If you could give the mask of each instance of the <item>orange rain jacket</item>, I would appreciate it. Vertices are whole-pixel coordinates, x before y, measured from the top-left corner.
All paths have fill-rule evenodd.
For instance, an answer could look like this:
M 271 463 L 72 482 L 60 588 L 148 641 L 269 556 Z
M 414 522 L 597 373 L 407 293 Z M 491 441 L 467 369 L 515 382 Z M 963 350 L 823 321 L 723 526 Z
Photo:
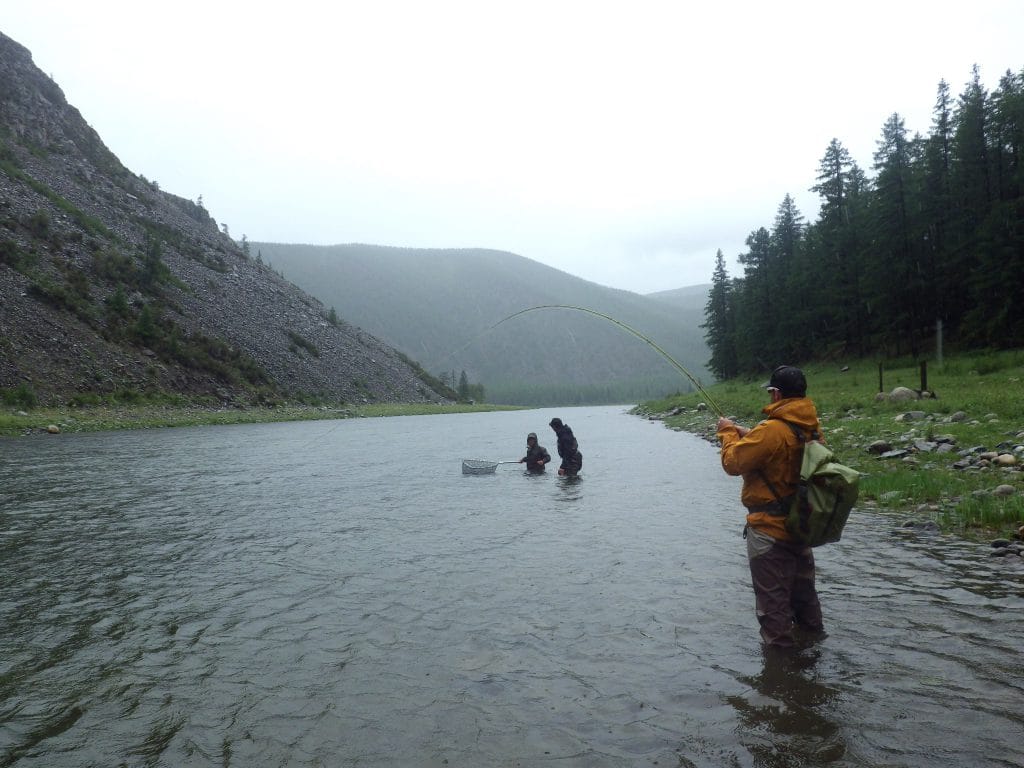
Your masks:
M 743 475 L 741 501 L 748 509 L 747 524 L 777 539 L 786 540 L 792 539 L 785 528 L 785 517 L 768 511 L 756 511 L 756 508 L 777 502 L 764 478 L 768 478 L 780 496 L 784 498 L 795 492 L 802 458 L 802 444 L 782 418 L 800 427 L 808 439 L 815 430 L 820 435 L 821 431 L 814 403 L 807 397 L 783 399 L 764 408 L 762 412 L 771 417 L 759 423 L 741 438 L 734 427 L 724 428 L 717 433 L 721 443 L 721 460 L 723 468 L 730 475 Z

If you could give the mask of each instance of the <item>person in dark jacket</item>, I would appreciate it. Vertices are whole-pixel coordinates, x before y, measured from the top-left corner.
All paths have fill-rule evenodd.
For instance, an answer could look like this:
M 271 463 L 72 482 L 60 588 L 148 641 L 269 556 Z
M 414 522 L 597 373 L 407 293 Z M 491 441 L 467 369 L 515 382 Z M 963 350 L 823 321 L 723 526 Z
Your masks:
M 545 447 L 539 445 L 536 433 L 530 432 L 527 437 L 527 452 L 525 456 L 519 460 L 519 463 L 525 463 L 528 471 L 532 473 L 540 473 L 545 471 L 545 465 L 551 461 L 551 457 Z
M 549 426 L 553 429 L 557 436 L 557 451 L 562 461 L 558 471 L 558 475 L 571 476 L 576 476 L 582 468 L 582 455 L 578 448 L 578 444 L 571 428 L 556 417 L 549 422 Z

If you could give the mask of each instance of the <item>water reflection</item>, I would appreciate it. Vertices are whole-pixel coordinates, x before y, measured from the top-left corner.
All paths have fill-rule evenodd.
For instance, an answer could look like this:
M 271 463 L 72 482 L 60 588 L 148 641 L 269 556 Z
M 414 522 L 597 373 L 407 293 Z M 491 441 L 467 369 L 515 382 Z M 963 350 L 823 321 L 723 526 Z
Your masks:
M 846 753 L 845 740 L 837 719 L 839 689 L 827 683 L 825 674 L 817 668 L 822 653 L 816 648 L 806 648 L 798 650 L 765 648 L 762 653 L 762 668 L 758 674 L 738 677 L 740 681 L 750 686 L 746 693 L 725 697 L 735 710 L 742 726 L 736 733 L 754 759 L 754 765 L 775 768 L 830 764 L 842 758 Z
M 738 482 L 720 472 L 712 446 L 609 409 L 581 409 L 572 422 L 585 423 L 590 449 L 585 476 L 529 475 L 511 464 L 486 477 L 458 474 L 461 445 L 480 455 L 505 456 L 508 435 L 528 432 L 554 413 L 521 412 L 361 420 L 332 425 L 311 452 L 307 423 L 19 440 L 0 447 L 0 766 L 74 768 L 84 765 L 520 765 L 600 768 L 841 765 L 845 768 L 1023 765 L 1019 638 L 1024 634 L 1023 560 L 990 557 L 984 548 L 941 537 L 892 535 L 893 523 L 866 509 L 853 518 L 841 542 L 815 555 L 829 639 L 789 657 L 761 657 L 737 506 Z
M 576 502 L 583 498 L 582 490 L 583 478 L 578 476 L 561 476 L 557 478 L 557 491 L 556 500 L 562 502 Z

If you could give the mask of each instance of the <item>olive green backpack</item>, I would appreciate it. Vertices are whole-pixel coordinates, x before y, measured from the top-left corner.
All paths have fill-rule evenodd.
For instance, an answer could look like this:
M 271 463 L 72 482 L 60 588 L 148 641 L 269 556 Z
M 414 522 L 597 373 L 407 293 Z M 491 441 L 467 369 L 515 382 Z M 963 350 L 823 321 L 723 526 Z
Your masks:
M 796 493 L 785 499 L 779 496 L 772 484 L 765 479 L 780 508 L 779 514 L 785 516 L 786 529 L 796 542 L 812 547 L 839 541 L 843 530 L 858 496 L 859 472 L 835 461 L 832 451 L 817 440 L 817 433 L 812 433 L 810 440 L 797 425 L 779 418 L 787 424 L 803 445 L 800 471 Z

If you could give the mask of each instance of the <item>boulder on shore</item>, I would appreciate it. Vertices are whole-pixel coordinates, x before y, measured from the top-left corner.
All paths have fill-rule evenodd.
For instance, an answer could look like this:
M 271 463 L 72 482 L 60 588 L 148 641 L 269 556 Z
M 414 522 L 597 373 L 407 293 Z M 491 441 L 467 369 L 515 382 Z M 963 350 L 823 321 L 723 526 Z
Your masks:
M 919 394 L 914 390 L 902 386 L 894 388 L 889 394 L 888 399 L 892 402 L 902 402 L 919 399 Z

